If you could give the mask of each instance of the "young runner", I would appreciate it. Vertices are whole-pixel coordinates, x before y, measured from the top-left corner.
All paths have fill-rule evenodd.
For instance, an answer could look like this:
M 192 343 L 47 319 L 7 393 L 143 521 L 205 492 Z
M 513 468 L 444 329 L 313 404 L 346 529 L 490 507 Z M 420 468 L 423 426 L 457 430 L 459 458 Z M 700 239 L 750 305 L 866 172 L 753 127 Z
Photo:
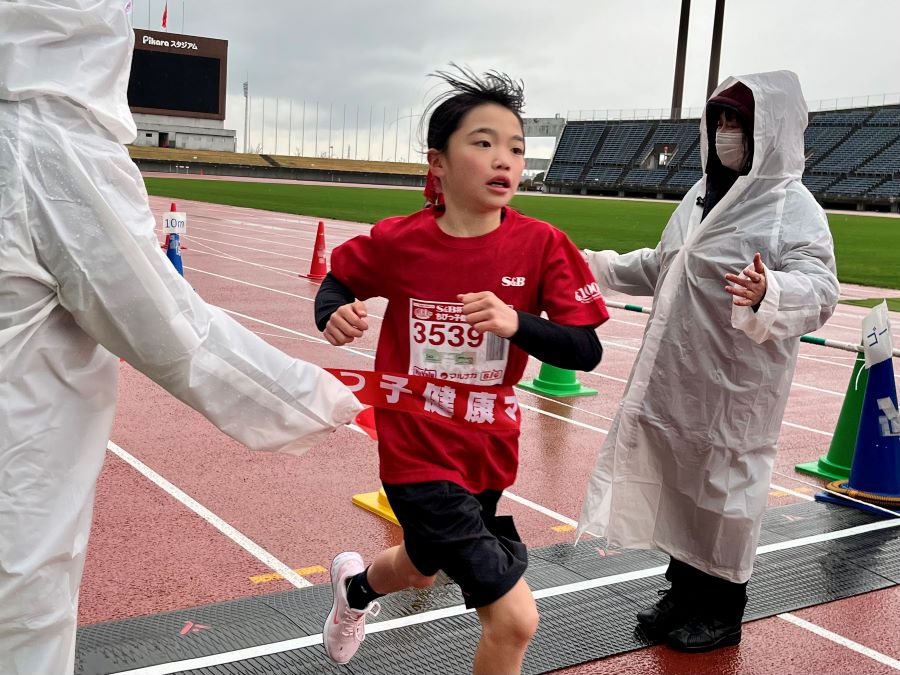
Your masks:
M 364 300 L 378 295 L 388 300 L 376 357 L 376 370 L 427 376 L 441 384 L 462 383 L 510 387 L 521 379 L 529 354 L 559 368 L 591 370 L 599 363 L 603 351 L 594 329 L 608 318 L 604 302 L 581 253 L 563 232 L 508 208 L 524 169 L 523 86 L 496 71 L 480 77 L 461 69 L 458 74 L 438 73 L 453 89 L 433 103 L 428 129 L 428 163 L 445 201 L 411 215 L 389 218 L 334 250 L 331 269 L 316 298 L 316 323 L 333 345 L 347 345 L 370 328 Z M 358 553 L 341 553 L 331 567 L 334 603 L 323 632 L 327 654 L 339 664 L 351 660 L 363 638 L 366 617 L 378 613 L 377 597 L 403 589 L 428 586 L 442 569 L 460 586 L 467 606 L 478 610 L 483 632 L 472 664 L 474 673 L 517 673 L 538 622 L 536 603 L 523 577 L 528 556 L 510 517 L 495 515 L 502 491 L 515 481 L 518 461 L 518 428 L 486 428 L 489 415 L 470 397 L 466 424 L 379 409 L 376 416 L 381 481 L 405 536 L 402 544 L 381 552 L 366 570 Z

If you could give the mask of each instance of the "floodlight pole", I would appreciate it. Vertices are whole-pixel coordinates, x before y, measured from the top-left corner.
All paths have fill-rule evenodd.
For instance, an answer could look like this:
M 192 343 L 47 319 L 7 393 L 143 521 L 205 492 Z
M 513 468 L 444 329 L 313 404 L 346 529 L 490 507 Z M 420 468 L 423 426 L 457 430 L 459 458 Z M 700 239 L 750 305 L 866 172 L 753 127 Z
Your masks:
M 707 93 L 708 100 L 717 86 L 719 81 L 719 71 L 722 37 L 722 33 L 724 18 L 724 10 L 725 0 L 716 0 L 711 50 L 709 71 Z
M 345 133 L 346 119 L 346 104 L 344 104 L 343 108 L 341 136 L 342 141 L 341 142 L 341 157 L 343 160 L 344 156 L 343 154 L 344 148 Z M 349 152 L 348 157 L 349 159 Z
M 395 129 L 395 144 L 393 161 L 398 162 L 397 154 L 399 130 L 399 123 Z M 400 118 L 399 114 L 400 110 L 400 106 L 397 106 L 397 112 L 398 122 Z
M 683 93 L 686 53 L 688 33 L 691 0 L 682 0 L 678 37 L 675 71 L 671 109 L 671 118 L 674 120 L 680 120 L 683 101 Z
M 411 163 L 411 145 L 412 125 L 412 121 L 414 116 L 412 108 L 410 108 L 409 124 L 408 137 L 408 141 L 407 162 Z
M 248 153 L 249 122 L 249 73 L 247 73 L 247 78 L 243 84 L 244 104 L 244 154 Z
M 373 112 L 374 106 L 370 104 L 370 120 L 369 131 L 367 139 L 367 146 L 366 161 L 370 161 L 371 155 L 371 141 L 373 130 Z

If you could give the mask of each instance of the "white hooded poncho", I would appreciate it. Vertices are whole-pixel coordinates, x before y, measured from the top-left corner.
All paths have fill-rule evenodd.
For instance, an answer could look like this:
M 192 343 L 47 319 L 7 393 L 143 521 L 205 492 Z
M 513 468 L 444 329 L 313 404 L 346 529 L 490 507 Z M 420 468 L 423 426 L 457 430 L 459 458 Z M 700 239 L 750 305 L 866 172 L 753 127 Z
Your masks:
M 802 334 L 819 329 L 831 315 L 839 297 L 832 240 L 824 212 L 801 182 L 807 110 L 796 74 L 780 71 L 727 79 L 714 95 L 741 81 L 752 91 L 755 100 L 754 151 L 751 170 L 737 180 L 701 223 L 706 175 L 688 192 L 668 223 L 657 247 L 619 255 L 612 251 L 588 252 L 589 263 L 601 287 L 635 295 L 654 295 L 653 310 L 619 409 L 589 481 L 577 532 L 606 536 L 613 546 L 659 549 L 704 572 L 737 583 L 747 582 L 751 574 L 780 430 Z M 758 251 L 767 269 L 768 290 L 758 311 L 736 305 L 724 290 L 726 273 L 739 274 L 751 261 Z M 700 124 L 702 163 L 707 166 L 708 142 L 705 112 Z
M 121 143 L 132 141 L 136 131 L 126 100 L 133 36 L 120 0 L 0 0 L 0 672 L 4 675 L 64 675 L 73 671 L 77 599 L 90 525 L 95 482 L 103 462 L 113 418 L 119 355 L 226 432 L 249 447 L 298 453 L 355 416 L 360 407 L 350 391 L 323 370 L 283 354 L 198 297 L 160 250 L 142 179 Z

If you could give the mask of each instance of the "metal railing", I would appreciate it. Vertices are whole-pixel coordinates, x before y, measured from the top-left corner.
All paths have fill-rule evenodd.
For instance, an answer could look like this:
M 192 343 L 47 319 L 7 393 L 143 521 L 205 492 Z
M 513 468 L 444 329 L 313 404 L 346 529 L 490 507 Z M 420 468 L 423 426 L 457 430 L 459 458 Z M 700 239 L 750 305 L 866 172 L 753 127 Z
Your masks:
M 573 110 L 568 111 L 566 117 L 567 121 L 613 121 L 644 120 L 672 120 L 672 107 L 661 108 L 613 109 Z M 877 108 L 893 105 L 900 105 L 900 93 L 892 93 L 838 98 L 821 99 L 814 101 L 807 101 L 809 112 L 818 112 L 867 108 Z M 704 106 L 681 109 L 680 119 L 685 120 L 699 120 Z
M 802 335 L 800 341 L 805 343 L 828 347 L 856 353 L 864 353 L 864 349 L 861 345 L 833 340 L 810 335 Z M 650 314 L 652 309 L 637 305 L 607 300 L 604 303 L 609 307 L 645 314 Z M 900 349 L 894 348 L 892 351 L 893 356 L 900 358 Z

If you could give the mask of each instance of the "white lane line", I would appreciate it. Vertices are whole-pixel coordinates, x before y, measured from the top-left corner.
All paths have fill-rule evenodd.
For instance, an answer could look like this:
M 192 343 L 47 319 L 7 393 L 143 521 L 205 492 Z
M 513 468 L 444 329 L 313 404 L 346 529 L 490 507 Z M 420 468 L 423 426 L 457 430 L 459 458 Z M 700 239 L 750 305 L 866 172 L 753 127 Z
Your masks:
M 620 378 L 613 376 L 601 373 L 594 371 L 590 371 L 585 373 L 587 375 L 594 376 L 599 378 L 606 379 L 622 383 L 626 383 L 629 381 L 624 378 Z
M 315 300 L 305 296 L 298 295 L 256 284 L 235 278 L 221 275 L 185 265 L 185 269 L 206 274 L 238 283 L 302 299 L 309 301 Z M 845 368 L 853 368 L 853 363 L 836 363 L 801 354 L 797 358 Z M 600 338 L 604 346 L 613 346 L 628 351 L 635 352 L 639 351 L 639 347 L 635 347 L 612 341 L 605 337 Z M 799 385 L 792 382 L 792 386 L 797 386 L 843 397 L 844 393 L 811 387 L 807 385 Z M 587 374 L 626 383 L 627 380 L 597 373 L 590 372 Z M 284 255 L 260 249 L 248 249 L 278 255 Z M 214 240 L 205 239 L 205 241 L 211 241 L 225 245 L 233 245 L 226 242 L 218 242 Z M 369 316 L 380 319 L 384 317 L 370 313 Z M 895 374 L 895 379 L 900 380 L 900 374 Z M 244 261 L 234 257 L 235 260 Z M 293 258 L 295 256 L 284 256 Z M 306 260 L 304 257 L 299 259 Z
M 314 303 L 314 299 L 309 297 L 249 282 L 222 275 L 197 268 L 184 265 L 184 269 L 193 272 L 204 274 L 226 280 L 235 282 L 252 287 L 287 296 L 309 301 Z
M 608 345 L 612 346 L 629 351 L 638 352 L 640 347 L 629 346 L 631 345 L 626 345 L 616 342 L 610 340 L 607 338 L 602 340 L 602 343 L 605 348 Z
M 777 614 L 779 618 L 831 641 L 855 652 L 896 670 L 900 670 L 900 661 L 890 657 L 877 651 L 803 619 L 790 613 Z
M 224 311 L 229 314 L 266 325 L 307 339 L 322 344 L 329 344 L 326 340 L 311 335 L 269 322 L 244 314 L 219 307 Z M 577 426 L 593 431 L 606 434 L 607 430 L 596 427 L 527 405 L 519 403 L 521 408 Z M 346 346 L 339 348 L 352 353 L 370 359 L 375 359 L 374 355 L 361 352 Z
M 871 532 L 900 527 L 900 518 L 883 520 L 839 530 L 761 546 L 757 547 L 757 556 L 772 552 L 791 549 L 803 546 L 827 542 Z
M 833 437 L 833 433 L 801 425 L 789 422 L 783 421 L 782 424 L 786 426 L 817 434 L 831 438 Z
M 254 317 L 221 307 L 219 308 L 228 314 L 285 331 L 316 343 L 331 346 L 325 339 L 320 337 L 311 335 Z M 347 346 L 338 347 L 338 348 L 353 354 L 367 358 L 372 359 L 375 357 Z
M 791 489 L 786 487 L 781 486 L 774 483 L 770 482 L 770 487 L 774 489 L 785 493 L 790 494 L 798 498 L 808 501 L 814 501 L 814 497 Z
M 310 246 L 298 243 L 294 244 L 280 241 L 270 240 L 264 239 L 257 235 L 240 234 L 224 231 L 218 228 L 214 228 L 210 226 L 196 225 L 196 229 L 212 229 L 217 235 L 224 236 L 233 237 L 237 239 L 246 239 L 258 243 L 263 243 L 276 244 L 283 247 L 298 248 L 309 251 Z M 239 245 L 236 241 L 233 245 Z M 188 239 L 191 237 L 185 237 Z
M 145 464 L 110 440 L 107 446 L 109 450 L 167 493 L 199 516 L 273 571 L 277 572 L 296 587 L 301 588 L 312 586 L 311 582 L 295 572 L 294 570 L 240 532 Z
M 596 432 L 604 434 L 608 434 L 607 430 L 574 420 L 565 417 L 548 411 L 538 409 L 528 405 L 520 403 L 519 406 L 524 409 L 538 413 L 561 421 L 570 424 Z M 515 387 L 518 391 L 519 387 Z
M 798 388 L 813 391 L 820 393 L 831 395 L 839 397 L 844 398 L 846 392 L 840 392 L 832 390 L 801 384 L 796 382 L 792 382 L 791 385 Z
M 554 404 L 568 408 L 574 411 L 576 411 L 603 419 L 610 422 L 614 421 L 614 418 L 583 408 L 569 404 L 557 399 L 541 395 L 529 390 L 520 389 L 517 387 L 518 394 L 532 396 L 542 400 L 548 401 Z
M 577 521 L 562 515 L 548 508 L 510 492 L 509 490 L 503 490 L 503 496 L 511 500 L 534 510 L 550 518 L 573 527 L 577 526 Z M 361 434 L 368 436 L 366 432 L 356 425 L 350 424 L 348 427 Z
M 256 284 L 238 279 L 188 266 L 184 266 L 184 269 L 219 278 L 241 284 L 246 285 L 279 294 L 286 295 L 311 302 L 315 302 L 313 298 L 261 285 Z M 369 313 L 368 317 L 383 319 L 380 315 Z M 261 323 L 267 323 L 253 317 L 245 317 Z M 306 337 L 312 337 L 312 336 L 294 331 L 297 334 Z M 328 344 L 323 338 L 318 341 Z M 275 324 L 269 324 L 270 326 L 281 328 Z M 229 311 L 222 307 L 223 311 Z
M 275 654 L 322 644 L 322 634 L 317 634 L 295 639 L 203 657 L 157 665 L 128 671 L 120 671 L 119 675 L 170 675 L 184 671 L 232 663 L 246 659 Z M 537 599 L 573 593 L 663 574 L 668 565 L 655 567 L 557 586 L 536 591 L 532 594 Z M 790 549 L 830 540 L 840 539 L 872 531 L 898 527 L 900 520 L 887 520 L 828 533 L 757 548 L 757 556 L 771 551 Z M 366 628 L 367 635 L 431 622 L 448 617 L 456 616 L 475 611 L 466 609 L 464 605 L 450 607 L 368 624 Z
M 329 344 L 324 339 L 269 322 L 244 314 L 223 308 L 220 308 L 227 313 L 268 326 L 324 344 Z M 521 408 L 577 426 L 600 433 L 607 434 L 608 430 L 593 426 L 524 404 L 519 403 Z M 833 437 L 832 433 L 784 421 L 783 425 L 807 431 L 828 437 Z M 369 359 L 374 359 L 373 355 L 360 352 L 352 348 L 345 346 L 339 348 Z M 272 288 L 271 290 L 289 295 L 295 295 Z M 214 276 L 222 276 L 210 273 Z
M 286 254 L 275 251 L 252 247 L 241 244 L 213 239 L 206 237 L 199 237 L 195 235 L 191 235 L 185 239 L 189 243 L 193 240 L 203 242 L 208 242 L 224 246 L 238 247 L 242 250 L 254 251 L 278 257 L 287 258 L 293 260 L 309 262 L 310 258 L 306 257 Z
M 607 430 L 574 420 L 524 404 L 520 404 L 521 408 L 570 424 L 596 432 L 604 434 L 608 434 Z M 294 330 L 247 315 L 229 310 L 223 308 L 227 313 L 288 332 L 318 343 L 327 344 L 324 339 Z M 188 267 L 187 269 L 243 284 L 302 299 L 311 301 L 311 298 L 259 285 L 206 271 Z M 819 434 L 828 437 L 833 437 L 832 433 L 784 421 L 783 425 Z M 371 359 L 375 357 L 345 346 L 343 350 Z M 809 497 L 785 488 L 772 486 L 776 489 L 809 499 Z M 606 342 L 615 346 L 621 346 L 626 349 L 637 351 L 638 349 Z M 587 373 L 594 376 L 605 377 L 599 373 Z M 604 376 L 619 381 L 626 381 L 608 376 Z M 374 318 L 383 318 L 377 315 L 370 314 Z M 569 524 L 569 519 L 559 521 Z M 580 410 L 573 406 L 569 406 L 576 410 Z
M 195 247 L 193 253 L 196 254 L 220 258 L 244 264 L 262 268 L 293 279 L 298 278 L 298 272 L 295 271 L 263 264 L 250 262 L 242 260 L 234 256 L 220 252 L 205 244 L 199 245 L 211 250 L 206 251 Z
M 555 520 L 573 527 L 577 526 L 577 521 L 567 517 L 541 505 L 514 494 L 505 489 L 502 495 L 509 499 L 543 514 Z

